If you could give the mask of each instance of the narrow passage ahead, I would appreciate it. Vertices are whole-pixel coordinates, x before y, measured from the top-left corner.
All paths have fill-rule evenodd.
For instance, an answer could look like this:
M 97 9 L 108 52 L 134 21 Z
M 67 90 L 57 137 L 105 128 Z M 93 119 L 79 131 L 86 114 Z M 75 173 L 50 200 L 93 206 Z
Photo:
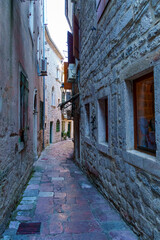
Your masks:
M 75 164 L 73 160 L 73 145 L 72 141 L 64 141 L 48 146 L 43 152 L 41 156 L 35 164 L 34 169 L 35 170 L 23 195 L 22 200 L 13 214 L 9 227 L 4 234 L 4 240 L 136 240 L 137 238 L 131 230 L 122 219 L 117 212 L 89 181 L 86 176 Z

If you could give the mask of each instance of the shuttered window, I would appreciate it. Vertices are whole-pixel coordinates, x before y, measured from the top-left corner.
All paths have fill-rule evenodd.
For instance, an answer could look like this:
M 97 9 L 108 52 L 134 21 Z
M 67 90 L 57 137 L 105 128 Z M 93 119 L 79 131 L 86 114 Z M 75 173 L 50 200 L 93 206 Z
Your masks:
M 43 129 L 43 103 L 44 102 L 40 101 L 40 130 Z
M 56 132 L 60 132 L 60 122 L 61 121 L 57 120 L 56 125 Z
M 71 34 L 68 30 L 68 35 L 67 39 L 68 45 L 68 63 L 70 64 L 71 63 L 75 63 L 75 59 L 73 55 L 73 37 L 72 32 Z
M 70 100 L 71 96 L 71 92 L 66 92 L 66 101 Z
M 28 122 L 28 95 L 29 91 L 28 86 L 28 82 L 24 74 L 21 71 L 20 76 L 20 141 L 22 142 L 26 142 L 27 138 Z
M 73 27 L 73 54 L 75 58 L 79 59 L 79 23 L 77 18 L 74 14 Z
M 67 81 L 68 77 L 68 62 L 64 62 L 64 89 L 67 90 L 67 89 L 70 90 L 68 89 L 72 90 L 72 83 L 68 83 Z
M 96 4 L 97 16 L 97 21 L 99 21 L 107 5 L 110 0 L 96 0 Z

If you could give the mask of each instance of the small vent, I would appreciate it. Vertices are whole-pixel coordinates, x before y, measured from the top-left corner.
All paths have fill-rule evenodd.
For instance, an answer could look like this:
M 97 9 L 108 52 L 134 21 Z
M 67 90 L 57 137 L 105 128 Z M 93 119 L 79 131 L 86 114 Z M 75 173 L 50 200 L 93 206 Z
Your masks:
M 29 234 L 40 234 L 40 229 L 41 223 L 39 222 L 37 223 L 22 223 L 20 224 L 16 234 L 22 235 Z

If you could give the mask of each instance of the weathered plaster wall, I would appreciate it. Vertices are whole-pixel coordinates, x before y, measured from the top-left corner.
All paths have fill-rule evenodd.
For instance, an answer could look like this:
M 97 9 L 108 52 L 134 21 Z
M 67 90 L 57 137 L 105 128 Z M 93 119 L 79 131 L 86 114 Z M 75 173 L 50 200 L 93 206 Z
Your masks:
M 37 19 L 37 23 L 34 27 L 35 31 L 32 39 L 29 30 L 28 22 L 29 6 L 29 2 L 27 1 L 22 3 L 21 1 L 6 0 L 0 2 L 0 29 L 1 33 L 0 44 L 0 57 L 1 61 L 0 74 L 0 234 L 1 234 L 9 218 L 11 212 L 20 196 L 22 190 L 27 181 L 32 169 L 33 159 L 33 94 L 35 87 L 38 91 L 38 101 L 40 97 L 40 87 L 39 78 L 37 74 L 36 53 L 37 48 L 36 44 L 37 28 L 41 29 L 40 22 L 40 15 L 38 3 L 35 4 L 35 19 Z M 19 141 L 20 118 L 19 114 L 20 104 L 20 68 L 24 71 L 27 76 L 29 84 L 28 123 L 29 128 L 27 134 L 28 137 L 27 144 L 21 152 Z M 39 139 L 39 146 L 41 143 L 41 139 Z
M 73 120 L 69 120 L 65 118 L 62 118 L 62 121 L 65 122 L 65 129 L 64 130 L 67 134 L 68 130 L 68 125 L 70 122 L 70 128 L 71 126 L 70 131 L 70 138 L 73 139 L 74 131 L 74 124 Z
M 80 92 L 81 120 L 80 126 L 81 132 L 81 159 L 76 161 L 89 173 L 106 197 L 113 203 L 123 216 L 133 227 L 141 237 L 141 239 L 152 239 L 156 240 L 160 239 L 160 133 L 160 123 L 159 96 L 160 86 L 159 82 L 160 68 L 160 1 L 148 0 L 137 1 L 129 0 L 122 1 L 118 0 L 110 1 L 99 23 L 97 23 L 96 16 L 96 1 L 84 0 L 78 1 L 79 6 L 80 36 L 81 44 L 80 53 Z M 134 150 L 133 111 L 133 100 L 132 81 L 138 77 L 152 71 L 154 72 L 155 95 L 156 140 L 157 146 L 156 156 L 138 152 Z M 98 140 L 98 99 L 105 96 L 109 96 L 109 140 L 108 144 L 100 144 Z M 90 130 L 89 137 L 85 137 L 85 104 L 90 103 Z
M 46 78 L 46 120 L 45 139 L 45 143 L 46 145 L 50 143 L 50 122 L 53 122 L 52 139 L 52 143 L 58 142 L 61 141 L 61 112 L 60 108 L 58 108 L 59 103 L 61 103 L 61 92 L 60 88 L 62 83 L 61 75 L 63 74 L 62 64 L 60 56 L 58 56 L 56 52 L 56 48 L 54 51 L 54 46 L 51 42 L 46 33 L 46 54 L 48 65 L 47 67 L 48 75 Z M 55 104 L 53 107 L 52 102 L 52 88 L 54 88 L 55 100 Z M 56 123 L 58 119 L 60 122 L 60 131 L 56 133 Z M 57 75 L 57 67 L 59 70 L 59 78 Z

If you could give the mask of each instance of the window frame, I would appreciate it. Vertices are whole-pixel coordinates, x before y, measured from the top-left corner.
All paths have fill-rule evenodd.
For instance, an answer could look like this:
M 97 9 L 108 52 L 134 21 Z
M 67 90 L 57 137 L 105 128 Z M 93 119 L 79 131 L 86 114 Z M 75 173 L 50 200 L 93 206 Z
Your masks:
M 29 92 L 29 82 L 28 82 L 26 74 L 22 71 L 20 71 L 20 131 L 19 129 L 20 135 L 20 142 L 26 143 L 27 141 L 27 132 L 29 128 L 28 123 L 28 110 Z
M 56 99 L 54 87 L 52 87 L 51 98 L 51 106 L 55 107 L 56 105 Z
M 103 97 L 98 99 L 98 142 L 99 144 L 103 144 L 108 145 L 109 139 L 109 105 L 108 107 L 109 103 L 109 97 L 107 96 Z M 103 129 L 100 129 L 100 127 L 103 127 Z M 102 134 L 103 132 L 103 136 Z
M 61 78 L 61 72 L 59 66 L 57 66 L 56 71 L 56 80 L 60 80 Z
M 151 78 L 153 79 L 153 83 L 154 81 L 154 76 L 152 71 L 151 73 L 144 75 L 143 76 L 139 78 L 134 80 L 133 83 L 133 106 L 134 122 L 134 148 L 135 150 L 143 152 L 149 154 L 154 155 L 156 154 L 156 150 L 152 150 L 148 148 L 148 149 L 144 147 L 144 148 L 140 146 L 137 146 L 138 138 L 138 125 L 137 120 L 138 122 L 137 117 L 138 119 L 137 113 L 138 109 L 137 111 L 137 99 L 136 84 L 140 82 L 148 79 Z M 155 96 L 154 98 L 154 115 L 155 113 Z M 155 115 L 154 116 L 155 118 Z M 156 132 L 155 133 L 156 135 Z
M 62 102 L 63 104 L 66 100 L 64 99 L 66 99 L 66 95 L 65 92 L 62 92 Z
M 39 106 L 40 112 L 39 117 L 40 121 L 39 122 L 39 127 L 41 131 L 43 128 L 43 109 L 44 105 L 43 107 L 43 101 L 40 100 L 40 105 Z
M 71 92 L 68 92 L 67 90 L 66 95 L 66 101 L 67 101 L 71 99 Z
M 111 143 L 112 139 L 110 123 L 111 124 L 110 118 L 111 119 L 110 113 L 111 105 L 111 90 L 109 86 L 102 89 L 97 93 L 95 97 L 96 97 L 96 110 L 97 116 L 96 120 L 97 132 L 96 137 L 97 135 L 97 149 L 101 152 L 109 156 L 113 156 L 112 155 Z M 100 117 L 99 119 L 100 114 L 99 101 L 107 98 L 108 98 L 108 142 L 106 141 L 102 141 L 99 139 L 100 131 Z
M 160 97 L 159 91 L 160 87 L 160 83 L 159 79 L 160 73 L 160 60 L 155 61 L 151 61 L 152 57 L 154 57 L 150 53 L 147 58 L 142 58 L 138 61 L 135 61 L 132 65 L 125 68 L 121 71 L 120 76 L 121 86 L 120 90 L 123 107 L 123 111 L 120 128 L 124 129 L 123 137 L 124 139 L 122 147 L 120 151 L 123 157 L 123 161 L 127 162 L 127 163 L 145 171 L 154 176 L 160 177 L 160 157 L 159 159 L 160 153 L 160 121 L 159 123 L 160 115 L 159 107 Z M 147 153 L 141 152 L 134 149 L 134 141 L 133 137 L 134 133 L 133 108 L 133 81 L 138 78 L 151 72 L 155 73 L 154 74 L 154 84 L 155 106 L 155 125 L 156 133 L 155 131 L 156 143 L 156 155 L 152 155 Z
M 60 132 L 60 121 L 61 120 L 57 119 L 56 124 L 56 133 Z
M 88 102 L 89 103 L 85 103 L 84 107 L 85 117 L 85 137 L 90 138 L 90 120 L 91 114 L 90 107 L 90 103 Z M 88 107 L 88 111 L 87 109 Z

